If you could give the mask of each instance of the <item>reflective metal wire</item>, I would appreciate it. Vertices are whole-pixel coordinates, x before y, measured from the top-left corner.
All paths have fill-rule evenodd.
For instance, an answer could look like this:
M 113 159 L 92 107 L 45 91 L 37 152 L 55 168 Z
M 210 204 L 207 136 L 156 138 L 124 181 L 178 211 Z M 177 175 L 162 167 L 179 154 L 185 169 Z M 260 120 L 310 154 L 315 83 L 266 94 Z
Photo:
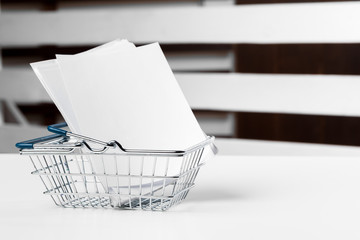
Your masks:
M 36 149 L 20 151 L 29 156 L 34 168 L 32 174 L 38 175 L 45 187 L 44 195 L 50 195 L 55 204 L 61 206 L 75 208 L 81 207 L 135 209 L 158 211 L 164 211 L 184 200 L 187 196 L 190 189 L 194 187 L 194 183 L 200 168 L 207 159 L 203 159 L 205 148 L 209 149 L 214 139 L 210 137 L 208 140 L 185 151 L 174 151 L 150 152 L 142 151 L 138 152 L 134 150 L 128 153 L 112 151 L 111 153 L 105 151 L 101 153 L 89 153 L 86 144 L 80 145 L 77 140 L 76 148 L 64 151 L 69 144 L 63 139 L 57 143 L 52 141 L 51 148 L 47 146 L 41 147 L 41 144 L 37 144 Z

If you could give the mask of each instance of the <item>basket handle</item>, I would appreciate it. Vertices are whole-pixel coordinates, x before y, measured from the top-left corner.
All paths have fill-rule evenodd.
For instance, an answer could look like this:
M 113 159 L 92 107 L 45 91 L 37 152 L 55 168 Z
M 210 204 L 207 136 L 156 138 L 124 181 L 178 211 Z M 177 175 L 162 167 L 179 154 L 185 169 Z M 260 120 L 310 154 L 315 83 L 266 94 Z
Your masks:
M 110 147 L 118 146 L 121 151 L 126 152 L 132 152 L 153 153 L 161 153 L 165 154 L 169 153 L 176 154 L 181 154 L 185 152 L 184 150 L 174 150 L 170 151 L 164 150 L 151 150 L 129 149 L 125 149 L 121 144 L 116 141 L 114 141 L 106 142 L 95 139 L 81 135 L 70 132 L 63 129 L 61 128 L 68 126 L 66 122 L 57 124 L 49 125 L 48 127 L 48 131 L 65 136 L 71 137 L 71 136 L 85 140 L 84 143 L 90 150 L 95 152 L 99 151 L 100 152 L 104 151 L 105 148 Z M 104 149 L 99 150 L 95 150 L 90 147 L 86 142 L 87 141 L 88 141 L 103 145 Z M 214 143 L 210 143 L 210 147 L 214 154 L 216 155 L 218 152 L 218 150 Z M 209 138 L 203 142 L 198 144 L 199 146 L 205 142 L 209 141 L 214 138 Z
M 83 142 L 91 151 L 98 152 L 102 152 L 106 148 L 115 146 L 113 142 L 106 142 L 95 139 L 81 135 L 62 129 L 63 128 L 68 126 L 66 122 L 62 123 L 61 123 L 50 125 L 47 127 L 48 131 L 64 136 L 73 137 L 84 140 L 84 142 Z M 96 150 L 92 148 L 88 145 L 86 141 L 87 141 L 99 144 L 104 146 L 104 149 Z M 123 149 L 121 146 L 120 144 L 120 148 Z
M 22 149 L 34 149 L 34 144 L 50 140 L 61 137 L 74 137 L 78 139 L 83 139 L 82 143 L 90 150 L 95 153 L 100 153 L 104 152 L 107 148 L 112 147 L 118 147 L 122 151 L 128 153 L 137 153 L 158 154 L 171 154 L 180 155 L 189 150 L 200 147 L 202 145 L 211 142 L 210 145 L 213 152 L 215 155 L 217 152 L 217 148 L 212 142 L 215 137 L 209 137 L 204 141 L 186 150 L 154 150 L 132 149 L 127 149 L 123 148 L 121 144 L 116 141 L 105 142 L 70 132 L 61 128 L 68 126 L 65 122 L 64 123 L 54 124 L 47 127 L 48 131 L 55 133 L 55 134 L 48 136 L 34 139 L 17 143 L 15 147 Z M 89 141 L 95 143 L 105 146 L 101 149 L 94 149 L 85 141 Z
M 34 144 L 38 143 L 55 139 L 61 137 L 63 137 L 63 135 L 59 134 L 55 134 L 47 136 L 46 136 L 33 139 L 20 142 L 16 143 L 15 146 L 20 149 L 32 149 L 34 148 Z
M 66 135 L 68 131 L 67 131 L 61 128 L 67 127 L 68 126 L 66 122 L 62 122 L 64 123 L 61 123 L 50 125 L 47 127 L 48 131 L 58 134 L 65 136 L 66 136 Z
M 123 152 L 129 153 L 133 152 L 140 153 L 148 153 L 173 154 L 181 154 L 185 152 L 182 150 L 154 150 L 132 149 L 125 149 L 119 142 L 115 141 L 106 142 L 95 139 L 81 135 L 62 129 L 62 128 L 67 126 L 67 123 L 63 123 L 55 124 L 48 126 L 48 131 L 58 134 L 61 134 L 62 136 L 73 137 L 83 140 L 83 144 L 90 150 L 94 152 L 102 152 L 107 148 L 112 147 L 116 147 L 116 146 Z M 87 141 L 99 144 L 104 146 L 104 148 L 99 150 L 93 149 L 87 142 Z

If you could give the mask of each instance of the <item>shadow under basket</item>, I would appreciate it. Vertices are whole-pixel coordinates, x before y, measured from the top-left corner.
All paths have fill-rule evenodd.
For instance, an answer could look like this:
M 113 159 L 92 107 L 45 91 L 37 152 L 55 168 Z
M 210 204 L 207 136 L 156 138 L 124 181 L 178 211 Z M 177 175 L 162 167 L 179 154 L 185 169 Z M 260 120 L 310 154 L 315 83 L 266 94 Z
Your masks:
M 27 141 L 16 144 L 20 149 L 20 154 L 29 156 L 34 168 L 33 174 L 39 176 L 45 187 L 44 193 L 52 198 L 56 205 L 73 208 L 84 207 L 131 209 L 137 209 L 157 211 L 164 211 L 184 200 L 187 196 L 190 189 L 194 187 L 194 183 L 200 168 L 206 161 L 218 152 L 214 144 L 214 137 L 209 137 L 204 141 L 184 151 L 141 150 L 125 149 L 116 141 L 104 142 L 69 132 L 59 128 L 66 124 L 50 125 L 49 130 L 58 134 Z

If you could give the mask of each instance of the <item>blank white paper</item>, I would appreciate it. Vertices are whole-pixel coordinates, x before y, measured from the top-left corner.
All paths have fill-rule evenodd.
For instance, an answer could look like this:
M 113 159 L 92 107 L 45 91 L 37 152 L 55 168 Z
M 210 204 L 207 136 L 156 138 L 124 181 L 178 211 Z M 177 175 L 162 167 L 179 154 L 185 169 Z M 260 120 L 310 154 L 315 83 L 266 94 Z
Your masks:
M 62 78 L 82 134 L 88 136 L 105 141 L 116 140 L 128 149 L 177 150 L 185 149 L 205 140 L 205 136 L 191 110 L 164 56 L 158 43 L 155 43 L 121 52 L 113 52 L 101 55 L 79 55 L 71 57 L 56 55 L 62 74 Z
M 69 99 L 67 91 L 63 82 L 61 73 L 58 65 L 57 60 L 53 59 L 54 60 L 50 60 L 32 63 L 30 64 L 38 78 L 41 82 L 44 87 L 59 110 L 72 131 L 77 133 L 81 133 L 80 127 L 76 118 L 73 108 Z M 105 54 L 111 52 L 120 52 L 131 48 L 135 48 L 134 44 L 130 43 L 126 40 L 115 40 L 110 42 L 86 51 L 75 55 L 66 55 L 66 57 L 70 57 L 82 55 L 99 54 Z
M 32 63 L 31 62 L 31 66 L 40 81 L 55 104 L 64 118 L 68 125 L 71 130 L 75 132 L 80 131 L 71 103 L 67 95 L 66 89 L 62 81 L 60 70 L 56 60 L 48 60 L 40 62 Z

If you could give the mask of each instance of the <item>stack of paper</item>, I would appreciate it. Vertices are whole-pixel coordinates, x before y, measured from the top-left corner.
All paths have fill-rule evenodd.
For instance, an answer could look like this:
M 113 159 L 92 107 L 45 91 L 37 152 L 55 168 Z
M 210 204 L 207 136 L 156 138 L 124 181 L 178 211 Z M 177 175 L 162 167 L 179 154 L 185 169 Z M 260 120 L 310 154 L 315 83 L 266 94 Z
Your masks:
M 137 47 L 125 40 L 117 40 L 76 55 L 56 55 L 56 59 L 30 64 L 73 132 L 104 141 L 116 140 L 126 148 L 131 149 L 176 150 L 181 150 L 205 140 L 205 136 L 193 114 L 168 64 L 158 43 Z

